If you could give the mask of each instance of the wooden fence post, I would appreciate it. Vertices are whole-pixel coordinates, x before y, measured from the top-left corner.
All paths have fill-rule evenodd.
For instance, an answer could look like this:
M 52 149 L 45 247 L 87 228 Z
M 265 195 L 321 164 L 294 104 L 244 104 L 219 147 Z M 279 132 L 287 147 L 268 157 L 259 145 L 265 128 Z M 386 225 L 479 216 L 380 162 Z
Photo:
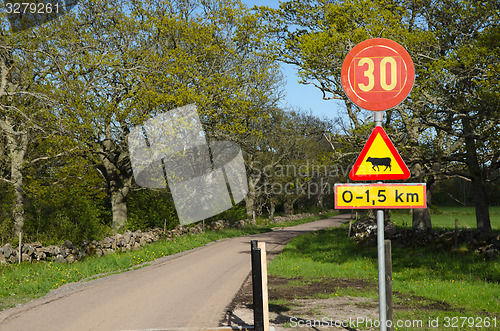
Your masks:
M 264 242 L 258 242 L 252 239 L 251 244 L 252 277 L 253 300 L 254 316 L 254 331 L 269 331 L 269 309 L 268 302 L 267 279 L 267 265 L 266 248 Z
M 263 316 L 262 286 L 261 258 L 261 252 L 257 245 L 257 241 L 252 239 L 251 244 L 251 251 L 252 273 L 253 304 L 254 326 L 254 330 L 259 331 L 263 331 L 263 326 L 264 325 Z
M 261 252 L 261 256 L 262 290 L 263 312 L 263 319 L 264 323 L 263 326 L 264 331 L 269 331 L 269 315 L 268 292 L 267 266 L 266 243 L 264 242 L 258 242 L 258 246 Z

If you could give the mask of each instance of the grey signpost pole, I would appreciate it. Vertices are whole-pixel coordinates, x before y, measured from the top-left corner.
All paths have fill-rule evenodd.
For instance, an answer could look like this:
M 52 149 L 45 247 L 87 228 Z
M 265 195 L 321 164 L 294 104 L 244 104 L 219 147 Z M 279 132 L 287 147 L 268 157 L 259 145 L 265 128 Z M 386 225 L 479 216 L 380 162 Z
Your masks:
M 380 331 L 387 331 L 386 314 L 386 292 L 385 269 L 385 261 L 384 238 L 384 210 L 377 210 L 377 240 L 378 262 L 378 271 L 379 293 L 379 311 Z M 374 111 L 374 118 L 375 126 L 382 126 L 383 115 L 382 111 Z
M 394 41 L 382 38 L 373 38 L 361 42 L 352 48 L 346 56 L 342 65 L 341 74 L 342 87 L 348 98 L 359 107 L 363 109 L 374 111 L 375 128 L 349 175 L 352 180 L 408 179 L 411 174 L 382 128 L 383 115 L 382 111 L 390 109 L 401 103 L 411 91 L 415 78 L 415 69 L 409 53 L 400 45 Z M 392 299 L 392 294 L 386 294 L 386 287 L 390 289 L 392 285 L 386 286 L 384 235 L 384 210 L 377 210 L 377 239 L 379 294 L 379 314 L 380 330 L 387 331 L 388 327 L 392 330 L 392 320 L 387 325 L 387 315 L 392 319 L 392 311 L 387 312 L 387 298 Z M 365 157 L 372 147 L 377 133 L 382 135 L 386 145 L 393 157 L 371 157 L 372 161 L 389 162 L 384 170 L 390 169 L 388 173 L 378 174 L 378 163 L 370 163 L 377 174 L 371 174 L 367 172 L 357 173 L 362 163 L 369 167 L 366 163 L 370 158 Z M 352 192 L 344 190 L 349 184 L 336 185 L 335 206 L 340 209 L 354 208 L 361 209 L 363 207 L 374 208 L 410 208 L 414 205 L 404 205 L 392 206 L 385 204 L 376 205 L 374 199 L 371 206 L 358 204 L 357 200 L 351 204 L 353 200 Z M 360 187 L 368 188 L 366 192 L 367 202 L 369 203 L 369 187 L 386 186 L 379 182 L 375 184 L 353 184 Z M 338 200 L 338 190 L 351 193 L 351 197 L 349 203 L 342 194 L 342 199 Z M 396 161 L 403 173 L 391 170 L 390 160 Z M 381 196 L 382 200 L 377 200 L 382 204 L 385 200 L 385 196 Z M 419 205 L 415 208 L 425 208 L 425 205 Z M 396 184 L 401 186 L 406 188 L 406 184 Z M 425 184 L 418 186 L 424 189 Z M 355 199 L 362 199 L 361 195 Z M 392 279 L 388 275 L 386 279 Z M 425 191 L 421 193 L 425 195 Z

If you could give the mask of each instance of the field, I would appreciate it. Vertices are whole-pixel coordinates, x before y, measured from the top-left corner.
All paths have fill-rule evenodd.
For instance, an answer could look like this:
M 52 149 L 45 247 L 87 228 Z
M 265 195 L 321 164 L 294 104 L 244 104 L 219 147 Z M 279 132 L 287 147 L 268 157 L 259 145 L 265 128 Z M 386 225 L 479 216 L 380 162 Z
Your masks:
M 440 229 L 455 229 L 455 219 L 458 219 L 458 224 L 459 228 L 476 228 L 475 211 L 473 207 L 436 207 L 431 214 L 431 220 L 433 228 Z M 400 226 L 411 227 L 411 212 L 408 210 L 391 210 L 391 221 Z M 494 231 L 500 231 L 500 207 L 496 206 L 494 207 L 490 207 L 490 222 Z
M 460 329 L 468 329 L 472 326 L 495 330 L 500 328 L 500 261 L 487 261 L 477 254 L 463 249 L 448 251 L 439 251 L 429 248 L 410 248 L 392 246 L 393 278 L 394 321 L 410 322 L 419 320 L 423 323 L 420 329 L 447 330 L 455 324 Z M 287 245 L 281 254 L 269 264 L 271 309 L 282 318 L 277 318 L 283 325 L 296 326 L 289 319 L 294 312 L 303 313 L 302 319 L 342 318 L 342 311 L 325 310 L 324 303 L 335 306 L 337 301 L 350 304 L 353 310 L 361 313 L 378 312 L 377 251 L 375 247 L 365 247 L 358 245 L 347 237 L 347 226 L 304 235 L 295 238 Z M 463 227 L 473 227 L 474 220 L 470 210 L 464 209 L 455 210 L 442 208 L 439 214 L 433 215 L 433 227 L 438 228 L 454 228 L 454 219 L 459 218 Z M 411 224 L 411 215 L 402 213 L 391 214 L 391 219 L 400 225 Z M 316 307 L 300 308 L 308 300 L 315 301 Z M 429 327 L 430 321 L 438 321 L 437 328 Z M 500 208 L 494 208 L 492 215 L 499 212 Z M 372 329 L 367 324 L 360 329 Z M 498 230 L 498 217 L 494 227 Z

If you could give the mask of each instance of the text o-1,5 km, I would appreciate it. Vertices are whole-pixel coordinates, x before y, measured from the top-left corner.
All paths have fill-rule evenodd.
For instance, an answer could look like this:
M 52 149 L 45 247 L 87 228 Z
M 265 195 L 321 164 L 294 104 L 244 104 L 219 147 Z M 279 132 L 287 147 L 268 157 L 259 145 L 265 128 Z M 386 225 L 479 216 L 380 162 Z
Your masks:
M 426 208 L 426 183 L 408 184 L 394 184 L 335 184 L 335 209 L 388 209 L 411 208 Z

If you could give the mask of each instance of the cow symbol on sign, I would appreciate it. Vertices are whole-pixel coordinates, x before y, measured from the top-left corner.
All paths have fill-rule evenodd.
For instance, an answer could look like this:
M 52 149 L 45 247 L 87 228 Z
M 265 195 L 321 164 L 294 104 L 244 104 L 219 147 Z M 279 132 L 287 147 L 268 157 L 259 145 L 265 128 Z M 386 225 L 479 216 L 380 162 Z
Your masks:
M 349 174 L 349 178 L 353 180 L 383 180 L 406 179 L 411 175 L 407 167 L 387 135 L 381 126 L 377 126 L 372 132 L 368 140 L 355 163 L 352 170 Z
M 385 169 L 382 171 L 386 171 L 389 167 L 389 170 L 392 170 L 391 165 L 391 158 L 387 157 L 383 158 L 376 158 L 368 157 L 366 161 L 371 163 L 372 165 L 372 169 L 378 171 L 379 171 L 379 166 L 385 166 Z

